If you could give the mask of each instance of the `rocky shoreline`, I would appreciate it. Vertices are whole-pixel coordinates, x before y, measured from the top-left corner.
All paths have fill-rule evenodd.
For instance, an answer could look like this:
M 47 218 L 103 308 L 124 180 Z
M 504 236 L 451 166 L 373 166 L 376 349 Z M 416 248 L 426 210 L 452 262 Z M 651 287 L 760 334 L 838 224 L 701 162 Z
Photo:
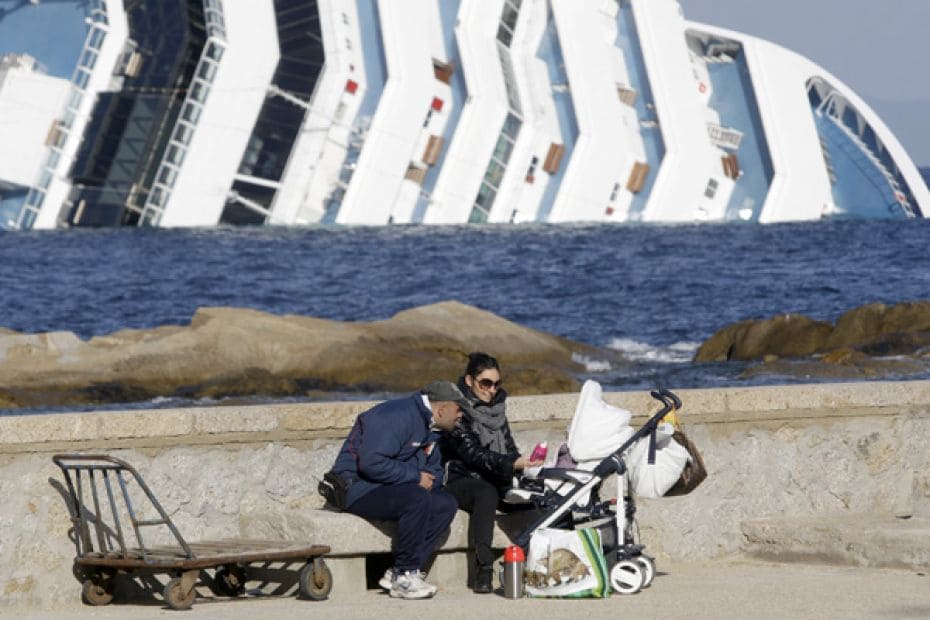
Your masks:
M 188 325 L 121 331 L 83 341 L 71 332 L 24 334 L 0 328 L 0 408 L 50 407 L 147 401 L 159 397 L 199 398 L 321 396 L 333 391 L 366 393 L 410 391 L 436 378 L 454 379 L 463 370 L 469 351 L 483 350 L 496 354 L 504 367 L 507 389 L 516 395 L 577 391 L 582 367 L 572 356 L 605 353 L 591 346 L 518 325 L 489 312 L 457 302 L 444 302 L 402 311 L 388 320 L 371 322 L 343 322 L 296 315 L 280 316 L 246 308 L 199 308 Z
M 619 353 L 521 326 L 478 308 L 450 301 L 409 309 L 381 322 L 343 322 L 296 315 L 276 315 L 248 308 L 208 307 L 198 309 L 189 324 L 120 331 L 83 341 L 72 332 L 24 334 L 0 327 L 0 409 L 42 409 L 138 403 L 160 398 L 273 400 L 285 398 L 340 399 L 352 394 L 404 393 L 436 378 L 455 378 L 463 369 L 468 351 L 484 350 L 497 355 L 504 367 L 507 390 L 515 395 L 575 392 L 586 369 L 579 359 L 606 360 L 614 371 L 630 363 Z M 693 363 L 739 362 L 741 379 L 775 376 L 833 380 L 922 377 L 930 370 L 930 301 L 915 301 L 895 305 L 869 304 L 849 310 L 832 323 L 794 314 L 737 322 L 719 329 L 698 348 Z
M 763 362 L 744 371 L 743 376 L 775 373 L 835 379 L 840 378 L 869 378 L 893 375 L 904 376 L 926 372 L 930 358 L 930 301 L 915 301 L 891 305 L 873 303 L 854 308 L 841 315 L 834 324 L 795 314 L 784 314 L 761 320 L 746 320 L 725 326 L 716 332 L 699 347 L 694 357 L 694 362 L 722 362 L 726 361 Z

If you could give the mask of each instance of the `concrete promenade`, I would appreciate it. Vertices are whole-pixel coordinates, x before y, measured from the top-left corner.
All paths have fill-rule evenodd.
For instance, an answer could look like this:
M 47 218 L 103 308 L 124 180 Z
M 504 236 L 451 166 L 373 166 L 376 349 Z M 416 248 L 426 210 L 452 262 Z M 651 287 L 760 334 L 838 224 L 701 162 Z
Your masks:
M 930 568 L 930 381 L 775 386 L 677 391 L 685 404 L 681 416 L 690 437 L 700 447 L 710 476 L 689 496 L 638 501 L 640 539 L 668 574 L 642 595 L 589 603 L 599 605 L 675 609 L 682 592 L 694 592 L 693 598 L 705 617 L 753 617 L 754 584 L 777 584 L 771 603 L 759 606 L 766 614 L 797 601 L 816 606 L 818 600 L 861 600 L 853 611 L 916 595 L 898 587 L 899 580 Z M 34 614 L 73 605 L 80 597 L 80 584 L 73 575 L 73 533 L 60 472 L 49 458 L 59 452 L 108 453 L 136 466 L 188 541 L 243 537 L 331 545 L 327 561 L 334 573 L 333 601 L 322 605 L 292 599 L 197 603 L 194 614 L 267 607 L 269 617 L 345 605 L 344 614 L 370 615 L 403 603 L 365 593 L 365 574 L 373 554 L 388 551 L 389 538 L 359 518 L 322 511 L 316 487 L 356 416 L 367 402 L 236 406 L 146 411 L 71 413 L 0 418 L 0 574 L 0 614 Z M 514 398 L 509 409 L 517 443 L 525 450 L 541 439 L 556 445 L 563 440 L 577 401 L 577 394 Z M 458 612 L 455 596 L 496 614 L 493 597 L 477 602 L 461 588 L 465 527 L 454 527 L 431 575 L 450 595 L 428 603 L 451 617 Z M 645 392 L 605 394 L 607 401 L 635 412 L 634 427 L 642 423 L 655 404 Z M 725 563 L 735 556 L 783 562 L 780 566 L 751 565 L 741 587 L 742 570 Z M 111 610 L 83 610 L 119 618 L 140 608 L 115 605 Z M 738 595 L 737 613 L 711 613 Z M 800 563 L 856 567 L 849 569 L 810 568 Z M 710 564 L 706 571 L 688 568 L 697 564 Z M 704 582 L 722 585 L 702 590 Z M 821 574 L 833 576 L 821 585 Z
M 914 619 L 930 617 L 930 576 L 921 571 L 793 564 L 770 564 L 737 560 L 704 564 L 660 564 L 658 577 L 650 588 L 632 596 L 614 596 L 605 600 L 507 600 L 498 595 L 476 595 L 462 587 L 445 588 L 431 601 L 405 601 L 392 599 L 379 591 L 316 602 L 274 597 L 198 601 L 188 613 L 168 610 L 155 600 L 147 605 L 114 605 L 103 608 L 82 607 L 76 604 L 47 611 L 17 611 L 17 617 L 50 620 L 77 618 L 117 619 L 131 616 L 136 620 L 155 618 L 241 619 L 306 617 L 320 620 L 441 618 L 451 620 L 460 618 L 500 620 L 567 618 L 605 619 L 634 618 L 638 620 L 755 619 Z

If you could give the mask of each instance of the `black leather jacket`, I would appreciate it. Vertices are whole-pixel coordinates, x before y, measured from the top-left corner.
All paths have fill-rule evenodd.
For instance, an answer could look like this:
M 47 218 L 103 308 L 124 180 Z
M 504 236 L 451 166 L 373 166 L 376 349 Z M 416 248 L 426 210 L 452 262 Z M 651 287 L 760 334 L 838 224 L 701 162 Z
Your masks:
M 509 424 L 505 421 L 503 429 L 507 453 L 498 453 L 481 444 L 478 434 L 474 429 L 471 416 L 466 410 L 463 416 L 451 432 L 444 434 L 439 443 L 445 472 L 445 481 L 449 482 L 463 476 L 486 480 L 502 491 L 511 486 L 513 474 L 513 464 L 520 455 L 513 439 Z M 483 405 L 461 381 L 459 388 L 465 387 L 462 392 L 478 409 Z M 504 402 L 507 393 L 502 389 L 497 392 L 490 406 L 494 406 Z

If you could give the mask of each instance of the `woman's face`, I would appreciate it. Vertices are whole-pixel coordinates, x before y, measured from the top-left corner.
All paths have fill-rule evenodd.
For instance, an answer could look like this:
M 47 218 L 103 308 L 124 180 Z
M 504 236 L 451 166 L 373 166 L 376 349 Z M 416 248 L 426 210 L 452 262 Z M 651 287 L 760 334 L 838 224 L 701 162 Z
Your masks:
M 500 373 L 497 369 L 492 368 L 481 371 L 477 376 L 473 377 L 469 375 L 465 376 L 466 383 L 472 391 L 482 402 L 489 403 L 497 392 L 501 385 L 501 378 Z

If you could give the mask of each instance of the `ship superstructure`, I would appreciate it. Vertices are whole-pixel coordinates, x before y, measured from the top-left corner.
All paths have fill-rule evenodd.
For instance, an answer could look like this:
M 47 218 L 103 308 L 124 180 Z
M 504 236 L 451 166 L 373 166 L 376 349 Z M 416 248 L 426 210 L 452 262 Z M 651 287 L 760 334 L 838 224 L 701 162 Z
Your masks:
M 829 217 L 914 218 L 930 210 L 930 193 L 911 159 L 874 111 L 837 77 L 798 54 L 750 35 L 687 21 L 675 0 L 96 0 L 82 0 L 88 30 L 70 82 L 42 74 L 40 66 L 6 57 L 6 75 L 31 75 L 48 90 L 44 117 L 31 116 L 31 130 L 3 136 L 0 152 L 0 226 L 21 229 L 78 226 L 211 226 L 221 224 L 337 224 L 585 222 L 797 221 Z M 16 79 L 0 80 L 0 104 L 18 99 Z

